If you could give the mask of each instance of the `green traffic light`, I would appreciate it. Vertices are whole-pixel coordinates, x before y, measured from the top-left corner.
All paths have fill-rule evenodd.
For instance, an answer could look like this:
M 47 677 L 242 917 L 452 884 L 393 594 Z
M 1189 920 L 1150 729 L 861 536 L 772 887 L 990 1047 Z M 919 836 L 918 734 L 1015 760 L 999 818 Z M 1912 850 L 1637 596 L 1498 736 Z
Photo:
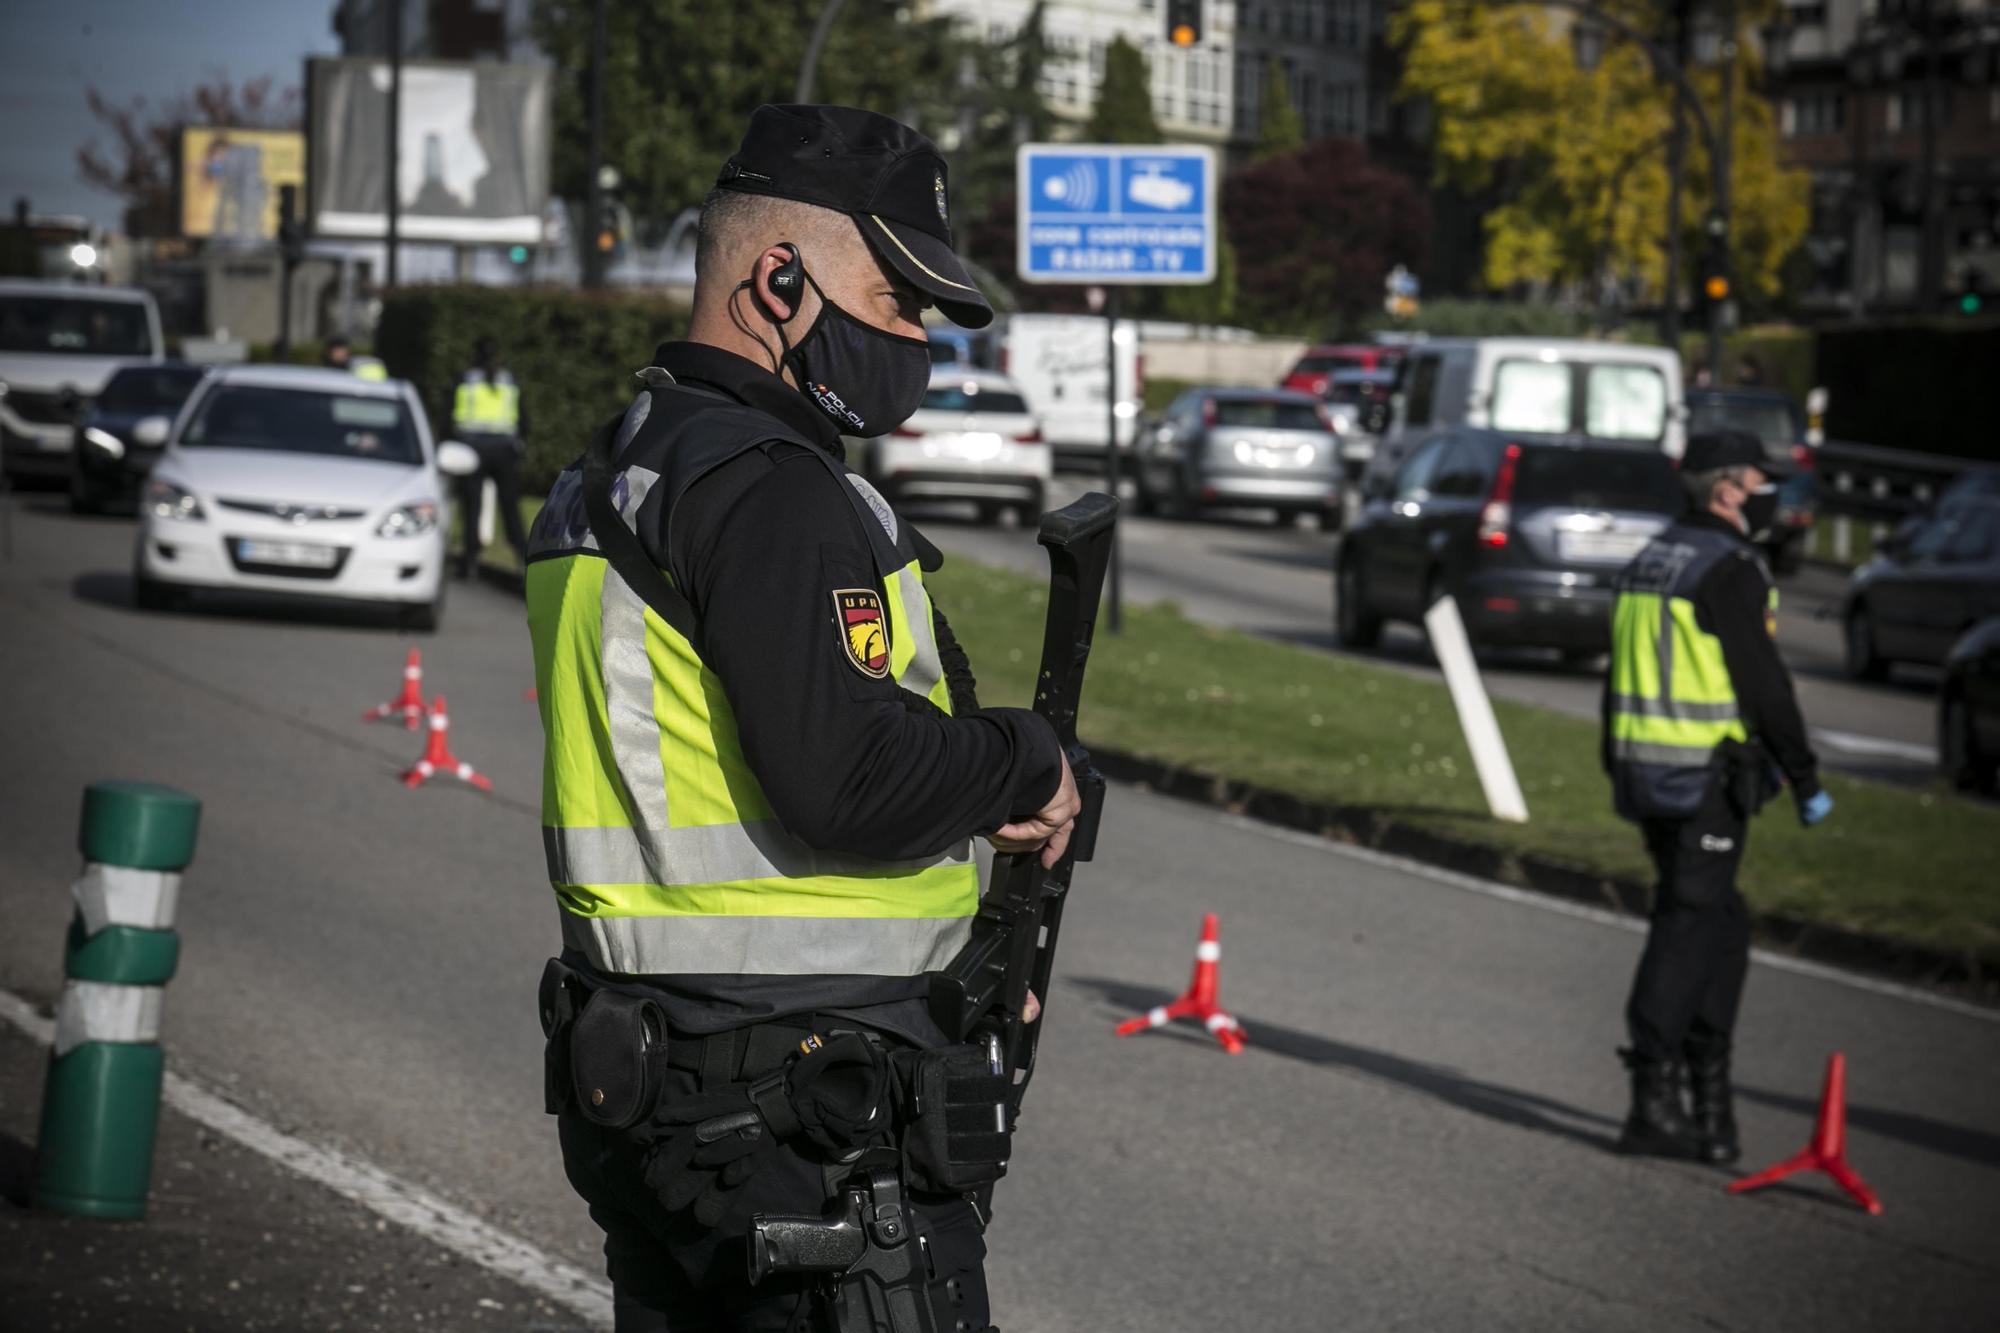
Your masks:
M 529 251 L 527 247 L 516 243 L 509 250 L 510 261 L 516 264 L 526 263 L 529 257 Z
M 1960 297 L 1959 306 L 1962 314 L 1973 315 L 1980 313 L 1982 306 L 1982 301 L 1980 296 L 1974 293 L 1965 293 Z

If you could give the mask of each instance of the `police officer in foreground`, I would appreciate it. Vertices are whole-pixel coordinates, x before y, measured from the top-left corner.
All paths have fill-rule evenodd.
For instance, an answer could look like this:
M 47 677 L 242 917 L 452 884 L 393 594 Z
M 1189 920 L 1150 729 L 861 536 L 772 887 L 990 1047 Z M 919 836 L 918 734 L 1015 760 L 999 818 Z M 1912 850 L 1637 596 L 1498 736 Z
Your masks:
M 1743 857 L 1748 820 L 1787 783 L 1803 824 L 1816 825 L 1831 812 L 1791 684 L 1775 645 L 1777 592 L 1752 540 L 1769 527 L 1777 499 L 1760 441 L 1738 430 L 1691 437 L 1680 464 L 1690 510 L 1649 544 L 1618 578 L 1602 750 L 1619 814 L 1639 823 L 1658 875 L 1650 927 L 1625 1012 L 1631 1046 L 1620 1052 L 1631 1073 L 1632 1107 L 1618 1144 L 1620 1151 L 1727 1163 L 1740 1155 L 1729 1081 L 1731 1041 L 1749 960 L 1750 921 L 1734 880 Z M 1684 1066 L 1692 1113 L 1681 1103 Z
M 497 343 L 490 337 L 481 337 L 476 344 L 476 364 L 465 372 L 455 391 L 452 419 L 454 436 L 475 449 L 481 463 L 477 472 L 461 479 L 462 529 L 461 578 L 471 578 L 476 570 L 482 545 L 480 532 L 485 480 L 493 480 L 502 529 L 518 557 L 525 561 L 528 545 L 520 513 L 519 471 L 524 451 L 525 416 L 520 389 L 511 372 L 499 365 Z
M 799 1273 L 748 1282 L 745 1235 L 755 1214 L 818 1214 L 861 1154 L 897 1161 L 937 1328 L 987 1328 L 982 1236 L 988 1192 L 938 1187 L 904 1117 L 898 1072 L 944 1043 L 924 1001 L 927 980 L 966 940 L 980 890 L 969 838 L 1058 861 L 1079 808 L 1075 784 L 1050 725 L 1028 710 L 977 707 L 967 661 L 925 587 L 940 554 L 843 461 L 842 435 L 884 435 L 918 408 L 931 370 L 920 312 L 933 304 L 964 327 L 985 326 L 992 312 L 953 252 L 944 161 L 930 141 L 888 117 L 832 106 L 763 107 L 703 208 L 689 340 L 659 346 L 627 412 L 601 426 L 583 461 L 562 473 L 532 532 L 526 584 L 546 747 L 543 834 L 566 947 L 543 980 L 550 1090 L 568 1175 L 603 1229 L 620 1330 L 831 1329 L 827 1281 Z

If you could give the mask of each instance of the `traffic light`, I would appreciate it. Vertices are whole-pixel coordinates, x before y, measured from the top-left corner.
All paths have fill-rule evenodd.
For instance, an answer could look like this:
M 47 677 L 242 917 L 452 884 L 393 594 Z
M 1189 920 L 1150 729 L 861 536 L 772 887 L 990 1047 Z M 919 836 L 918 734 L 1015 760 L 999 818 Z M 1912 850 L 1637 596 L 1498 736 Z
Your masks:
M 283 261 L 287 266 L 295 266 L 304 259 L 306 238 L 304 225 L 298 216 L 298 187 L 293 184 L 284 184 L 279 187 L 279 216 L 277 236 Z
M 1968 268 L 1963 279 L 1957 305 L 1959 313 L 1967 317 L 1980 315 L 1983 311 L 1984 303 L 1984 276 L 1977 268 Z
M 1731 289 L 1729 280 L 1726 275 L 1715 273 L 1706 278 L 1703 289 L 1705 297 L 1711 302 L 1718 303 L 1726 301 L 1729 297 Z
M 1187 48 L 1198 45 L 1203 37 L 1203 16 L 1204 0 L 1167 0 L 1165 11 L 1166 35 L 1169 42 L 1176 47 Z
M 513 244 L 508 251 L 509 261 L 516 266 L 526 264 L 530 257 L 530 251 L 527 246 L 520 244 Z

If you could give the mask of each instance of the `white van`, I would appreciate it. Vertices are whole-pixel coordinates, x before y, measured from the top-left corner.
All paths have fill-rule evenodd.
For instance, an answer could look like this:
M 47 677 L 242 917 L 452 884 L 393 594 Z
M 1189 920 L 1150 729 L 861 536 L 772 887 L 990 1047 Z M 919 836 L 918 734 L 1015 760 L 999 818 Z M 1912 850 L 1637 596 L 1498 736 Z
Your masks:
M 998 333 L 998 368 L 1017 383 L 1058 461 L 1102 460 L 1108 434 L 1106 369 L 1107 331 L 1104 319 L 1086 316 L 1019 314 L 1007 316 Z M 1136 322 L 1119 320 L 1116 337 L 1118 352 L 1118 438 L 1122 449 L 1132 449 L 1143 396 L 1143 365 Z
M 1686 414 L 1680 358 L 1666 348 L 1587 340 L 1501 337 L 1427 340 L 1411 344 L 1399 369 L 1388 426 L 1367 471 L 1371 483 L 1388 478 L 1417 445 L 1442 428 L 1468 426 L 1541 435 L 1576 436 L 1654 446 L 1676 459 L 1685 449 Z
M 67 476 L 77 414 L 123 363 L 164 359 L 159 315 L 151 295 L 141 290 L 35 281 L 0 281 L 0 440 L 7 476 Z

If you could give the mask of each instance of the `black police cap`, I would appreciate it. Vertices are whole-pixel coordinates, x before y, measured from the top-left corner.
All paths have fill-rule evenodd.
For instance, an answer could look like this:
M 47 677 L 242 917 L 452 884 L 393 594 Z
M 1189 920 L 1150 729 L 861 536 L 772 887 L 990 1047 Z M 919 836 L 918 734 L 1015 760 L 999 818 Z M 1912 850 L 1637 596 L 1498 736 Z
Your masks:
M 1681 461 L 1681 469 L 1689 474 L 1746 466 L 1755 467 L 1769 475 L 1776 476 L 1779 468 L 1768 459 L 1764 446 L 1758 437 L 1745 431 L 1725 428 L 1693 434 L 1688 439 Z
M 853 219 L 876 253 L 959 325 L 975 329 L 990 323 L 994 312 L 955 253 L 949 215 L 946 161 L 930 139 L 889 117 L 849 107 L 791 104 L 761 106 L 753 115 L 744 140 L 717 177 L 718 188 L 788 199 L 845 213 Z

